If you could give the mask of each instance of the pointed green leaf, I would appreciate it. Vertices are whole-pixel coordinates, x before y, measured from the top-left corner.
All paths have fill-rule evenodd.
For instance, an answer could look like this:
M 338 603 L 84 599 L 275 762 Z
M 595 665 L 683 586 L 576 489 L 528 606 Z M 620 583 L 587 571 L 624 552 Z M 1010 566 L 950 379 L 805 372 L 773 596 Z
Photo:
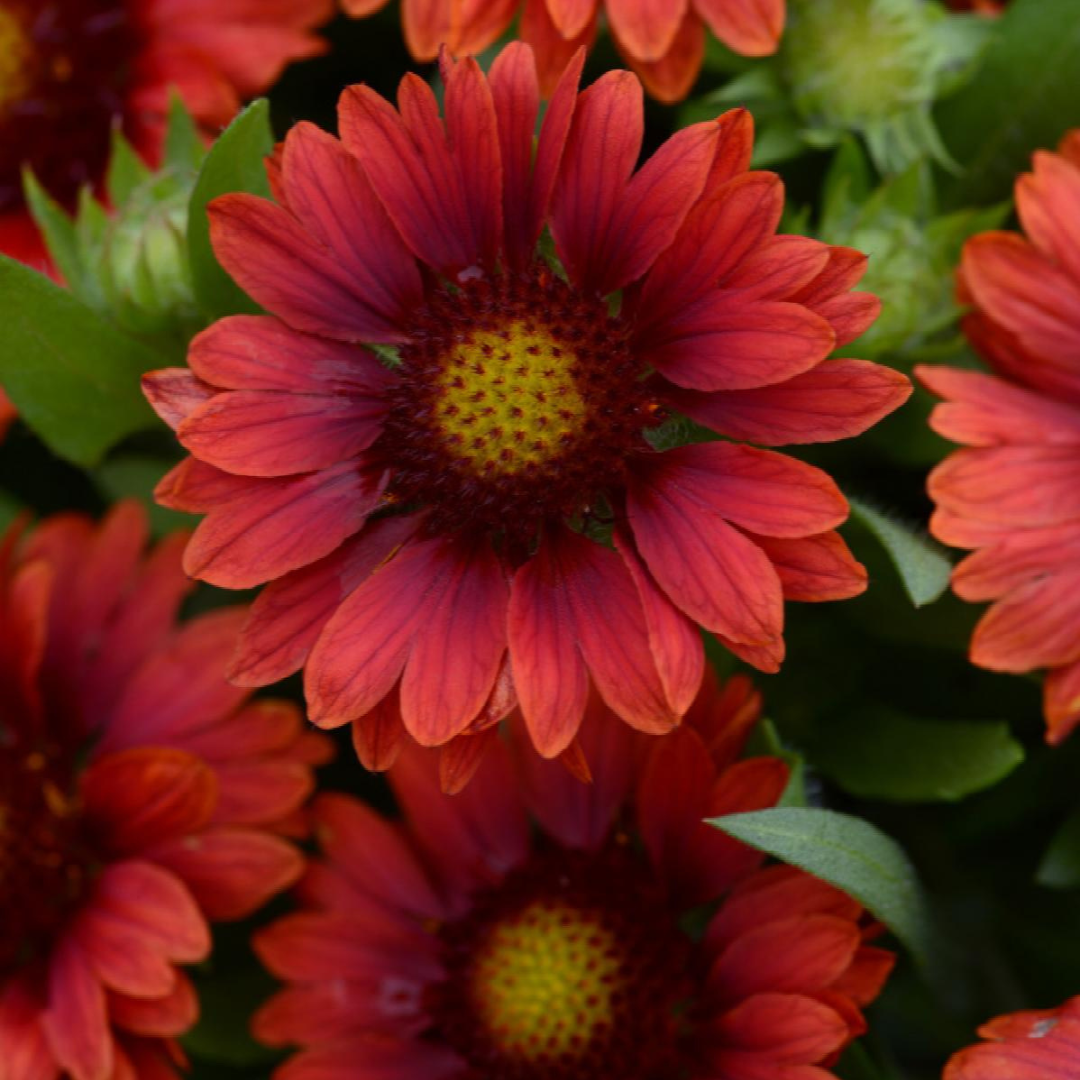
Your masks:
M 859 499 L 849 497 L 852 518 L 866 526 L 886 550 L 895 566 L 905 589 L 915 607 L 919 607 L 932 603 L 941 597 L 948 587 L 952 566 L 945 549 L 922 532 L 891 517 Z
M 206 207 L 213 198 L 230 192 L 247 192 L 264 196 L 270 195 L 264 159 L 273 149 L 274 143 L 269 118 L 269 104 L 264 98 L 247 107 L 231 124 L 213 146 L 205 161 L 192 193 L 189 212 L 188 237 L 192 275 L 196 298 L 207 315 L 214 318 L 236 313 L 258 313 L 261 309 L 232 280 L 221 267 L 212 251 Z
M 851 794 L 867 798 L 904 802 L 956 801 L 999 782 L 1024 760 L 1024 752 L 1006 723 L 962 720 L 933 720 L 913 717 L 871 706 L 845 717 L 831 718 L 813 747 L 812 763 Z
M 171 95 L 164 147 L 164 165 L 183 172 L 198 170 L 207 156 L 207 151 L 197 125 L 179 94 L 174 90 Z
M 927 902 L 914 869 L 900 845 L 863 819 L 828 810 L 800 808 L 779 808 L 712 818 L 708 823 L 746 844 L 811 873 L 851 895 L 893 931 L 923 969 L 932 968 L 935 936 Z
M 106 175 L 106 190 L 113 206 L 122 206 L 130 197 L 133 192 L 152 175 L 151 170 L 142 160 L 117 126 L 113 131 L 108 169 Z
M 43 237 L 50 256 L 64 278 L 78 295 L 85 295 L 87 271 L 82 256 L 78 232 L 74 221 L 54 199 L 48 194 L 29 169 L 23 169 L 23 187 L 28 208 Z
M 154 425 L 154 417 L 140 391 L 140 374 L 163 363 L 159 354 L 123 334 L 67 291 L 19 262 L 0 256 L 0 322 L 4 327 L 4 339 L 0 354 L 0 380 L 24 420 L 55 453 L 82 467 L 95 465 L 110 446 L 131 433 Z

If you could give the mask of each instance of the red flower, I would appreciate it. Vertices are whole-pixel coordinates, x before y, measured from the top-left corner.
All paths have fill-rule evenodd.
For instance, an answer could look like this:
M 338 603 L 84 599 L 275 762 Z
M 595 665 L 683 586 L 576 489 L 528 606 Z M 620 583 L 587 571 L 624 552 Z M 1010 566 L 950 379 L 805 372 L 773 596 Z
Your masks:
M 864 361 L 825 359 L 873 321 L 877 299 L 848 291 L 864 270 L 865 256 L 800 237 L 773 237 L 783 198 L 777 176 L 747 171 L 752 138 L 749 116 L 741 111 L 679 132 L 633 176 L 642 136 L 641 86 L 628 72 L 611 72 L 578 97 L 579 58 L 548 107 L 533 165 L 533 135 L 539 100 L 530 51 L 518 43 L 500 54 L 487 81 L 473 59 L 448 67 L 445 130 L 429 87 L 413 75 L 401 83 L 401 115 L 366 86 L 350 88 L 341 99 L 342 143 L 307 123 L 293 129 L 271 174 L 278 202 L 228 195 L 211 205 L 212 233 L 218 256 L 238 282 L 275 316 L 224 319 L 194 340 L 190 365 L 146 377 L 147 395 L 193 455 L 161 481 L 161 503 L 207 514 L 185 554 L 188 573 L 229 589 L 272 582 L 256 602 L 231 671 L 245 685 L 270 683 L 304 666 L 310 716 L 324 727 L 359 721 L 359 743 L 379 729 L 387 765 L 402 728 L 423 745 L 441 745 L 496 724 L 519 699 L 536 749 L 549 758 L 571 748 L 591 683 L 627 724 L 655 734 L 673 729 L 697 691 L 704 662 L 697 622 L 761 669 L 776 670 L 782 656 L 783 599 L 818 600 L 853 596 L 865 588 L 865 574 L 835 532 L 848 506 L 827 474 L 777 453 L 727 441 L 654 450 L 666 409 L 675 408 L 730 438 L 771 445 L 832 440 L 861 432 L 907 397 L 905 377 Z M 535 252 L 547 224 L 566 277 Z M 392 366 L 382 365 L 361 341 L 392 348 Z
M 535 50 L 543 94 L 549 95 L 579 48 L 591 46 L 596 36 L 598 18 L 602 9 L 618 50 L 654 97 L 670 103 L 685 98 L 699 74 L 704 56 L 706 26 L 725 46 L 745 56 L 771 56 L 779 45 L 786 17 L 786 0 L 538 0 L 402 0 L 402 17 L 408 49 L 417 60 L 433 60 L 443 45 L 457 55 L 477 54 L 503 35 L 521 10 L 520 37 Z M 388 0 L 341 0 L 343 11 L 354 17 L 364 17 L 384 7 Z
M 1018 1012 L 997 1018 L 980 1027 L 978 1034 L 988 1041 L 965 1049 L 954 1055 L 945 1068 L 943 1080 L 1080 1080 L 1080 997 L 1074 997 L 1056 1010 Z
M 789 866 L 761 867 L 762 857 L 701 822 L 705 816 L 770 807 L 786 785 L 787 767 L 774 757 L 734 761 L 759 712 L 759 698 L 745 679 L 735 679 L 720 694 L 711 683 L 681 731 L 659 743 L 634 735 L 601 706 L 591 710 L 581 740 L 601 765 L 591 785 L 578 784 L 565 769 L 532 755 L 515 730 L 508 746 L 499 739 L 468 790 L 453 799 L 440 795 L 432 758 L 414 747 L 388 773 L 406 820 L 392 824 L 347 795 L 322 794 L 313 808 L 324 859 L 313 863 L 299 889 L 304 908 L 257 934 L 255 947 L 266 966 L 289 984 L 256 1015 L 255 1035 L 269 1045 L 304 1047 L 275 1073 L 276 1080 L 362 1075 L 411 1080 L 582 1080 L 604 1075 L 628 1079 L 831 1080 L 827 1067 L 866 1026 L 859 1010 L 876 996 L 893 965 L 893 954 L 867 944 L 874 931 L 857 901 Z
M 1001 14 L 1004 9 L 1006 0 L 946 0 L 947 6 L 955 11 L 966 12 L 975 12 L 982 15 L 993 16 Z
M 78 515 L 57 516 L 43 523 L 24 546 L 12 531 L 0 551 L 0 958 L 0 1073 L 5 1080 L 169 1078 L 182 1057 L 173 1039 L 191 1027 L 198 1009 L 192 986 L 177 966 L 201 961 L 211 948 L 207 920 L 245 916 L 297 878 L 304 866 L 298 851 L 276 833 L 294 828 L 296 812 L 312 789 L 311 764 L 324 758 L 323 736 L 302 733 L 300 713 L 290 704 L 266 700 L 253 703 L 221 677 L 222 654 L 236 635 L 241 613 L 226 609 L 177 627 L 174 614 L 190 584 L 180 568 L 180 536 L 165 541 L 144 561 L 145 520 L 137 506 L 121 503 L 100 528 Z
M 953 454 L 930 474 L 929 490 L 938 507 L 930 527 L 943 542 L 976 551 L 955 568 L 952 588 L 965 600 L 994 602 L 977 627 L 971 643 L 971 661 L 994 671 L 1023 672 L 1048 667 L 1044 706 L 1050 743 L 1059 743 L 1080 721 L 1080 263 L 1076 208 L 1080 203 L 1080 131 L 1066 138 L 1058 154 L 1037 153 L 1034 173 L 1023 176 L 1017 184 L 1018 211 L 1028 239 L 1012 233 L 988 232 L 970 239 L 964 250 L 960 274 L 961 296 L 975 307 L 964 323 L 970 342 L 996 372 L 992 375 L 931 367 L 918 368 L 919 379 L 949 402 L 936 408 L 930 422 L 941 435 L 970 447 Z
M 17 412 L 7 396 L 1 388 L 0 391 L 0 440 L 1 442 L 6 434 L 8 428 L 17 415 Z
M 323 52 L 324 43 L 309 30 L 331 16 L 334 0 L 0 0 L 0 251 L 41 268 L 46 265 L 43 247 L 22 199 L 21 171 L 28 166 L 53 196 L 69 206 L 82 185 L 98 186 L 107 160 L 112 126 L 118 121 L 143 155 L 154 160 L 160 148 L 169 89 L 176 86 L 193 115 L 211 131 L 230 121 L 242 99 L 253 96 L 272 83 L 289 61 Z

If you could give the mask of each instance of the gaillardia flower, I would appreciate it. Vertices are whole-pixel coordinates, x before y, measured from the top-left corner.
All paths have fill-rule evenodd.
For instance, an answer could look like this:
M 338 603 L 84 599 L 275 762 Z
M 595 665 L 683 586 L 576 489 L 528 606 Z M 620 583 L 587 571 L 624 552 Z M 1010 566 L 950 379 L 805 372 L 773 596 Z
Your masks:
M 29 167 L 52 196 L 70 209 L 80 186 L 98 186 L 107 162 L 112 126 L 118 123 L 140 151 L 153 160 L 160 149 L 170 87 L 175 87 L 196 119 L 212 130 L 230 121 L 242 101 L 269 86 L 289 61 L 319 53 L 326 47 L 309 30 L 332 15 L 333 0 L 0 0 L 0 251 L 28 263 L 44 264 L 43 247 L 23 200 L 21 171 Z
M 1060 743 L 1080 721 L 1080 245 L 1075 208 L 1080 200 L 1080 132 L 1073 132 L 1056 153 L 1037 152 L 1033 171 L 1017 183 L 1017 208 L 1027 238 L 1008 232 L 986 232 L 967 241 L 960 269 L 960 298 L 974 307 L 964 321 L 968 338 L 995 374 L 926 366 L 916 369 L 923 384 L 947 400 L 935 409 L 930 424 L 944 437 L 965 445 L 931 472 L 928 489 L 937 506 L 930 528 L 943 542 L 975 551 L 954 570 L 953 590 L 966 601 L 995 601 L 976 627 L 970 653 L 972 662 L 995 671 L 1016 672 L 1049 669 L 1043 694 L 1049 742 Z
M 733 51 L 750 57 L 774 54 L 784 29 L 786 0 L 541 0 L 402 0 L 402 17 L 408 49 L 417 60 L 432 60 L 444 44 L 455 55 L 476 54 L 493 43 L 506 31 L 520 10 L 520 37 L 535 49 L 541 86 L 547 96 L 579 48 L 590 46 L 596 37 L 598 18 L 602 11 L 619 53 L 637 73 L 652 96 L 668 102 L 684 99 L 698 77 L 704 56 L 706 28 Z M 346 13 L 360 18 L 385 7 L 387 0 L 340 0 Z
M 1056 1010 L 1032 1010 L 998 1017 L 979 1028 L 979 1033 L 987 1042 L 966 1048 L 954 1055 L 945 1068 L 943 1080 L 1080 1080 L 1080 997 L 1074 997 Z
M 275 1080 L 391 1075 L 399 1080 L 707 1080 L 832 1079 L 828 1067 L 865 1025 L 860 1009 L 877 995 L 893 964 L 893 955 L 868 943 L 877 929 L 856 901 L 793 867 L 761 867 L 762 857 L 703 823 L 703 817 L 772 806 L 786 785 L 787 767 L 775 757 L 734 761 L 757 714 L 758 697 L 741 678 L 719 694 L 711 684 L 678 734 L 657 742 L 631 732 L 601 706 L 590 712 L 580 740 L 600 765 L 592 785 L 582 785 L 557 763 L 543 761 L 512 737 L 486 756 L 470 788 L 452 799 L 440 794 L 430 752 L 411 747 L 389 772 L 405 821 L 393 824 L 347 795 L 318 796 L 313 811 L 324 857 L 312 864 L 299 889 L 304 908 L 256 934 L 256 953 L 288 985 L 255 1016 L 255 1035 L 270 1045 L 304 1048 L 275 1072 Z
M 642 94 L 633 74 L 613 71 L 578 96 L 579 58 L 548 106 L 534 156 L 538 89 L 530 50 L 514 43 L 496 59 L 489 82 L 472 59 L 447 67 L 445 127 L 429 86 L 410 75 L 400 85 L 400 112 L 364 85 L 347 90 L 340 103 L 341 142 L 307 123 L 293 129 L 271 171 L 277 202 L 237 193 L 211 204 L 212 237 L 222 265 L 273 316 L 225 318 L 194 339 L 186 368 L 146 376 L 147 395 L 191 454 L 158 485 L 159 502 L 206 515 L 184 555 L 188 573 L 229 589 L 271 583 L 255 603 L 230 674 L 244 685 L 266 685 L 304 666 L 310 717 L 324 727 L 357 721 L 360 741 L 403 726 L 416 741 L 432 747 L 485 730 L 519 701 L 535 747 L 550 758 L 571 748 L 592 683 L 615 713 L 643 732 L 669 732 L 695 697 L 704 667 L 698 622 L 753 664 L 774 671 L 782 658 L 783 601 L 843 598 L 863 591 L 866 576 L 835 532 L 848 506 L 827 474 L 775 452 L 743 445 L 827 441 L 861 432 L 908 396 L 905 377 L 867 362 L 826 358 L 873 321 L 877 300 L 849 290 L 864 270 L 864 256 L 807 239 L 774 235 L 783 197 L 777 176 L 747 171 L 753 133 L 744 112 L 680 131 L 635 173 L 642 137 Z M 665 449 L 674 409 L 732 440 Z M 559 265 L 535 250 L 547 225 Z M 385 365 L 361 341 L 390 356 Z
M 23 544 L 15 529 L 4 538 L 0 552 L 0 962 L 0 1073 L 4 1080 L 171 1078 L 182 1055 L 174 1042 L 196 1019 L 197 1003 L 192 984 L 177 966 L 202 961 L 211 947 L 207 919 L 242 918 L 296 879 L 304 868 L 299 852 L 280 834 L 297 829 L 296 813 L 312 789 L 311 764 L 324 758 L 323 736 L 304 732 L 295 706 L 270 700 L 253 703 L 224 679 L 222 656 L 238 630 L 240 612 L 222 610 L 177 627 L 174 615 L 190 584 L 180 566 L 180 537 L 168 539 L 144 560 L 145 517 L 135 504 L 120 504 L 99 528 L 76 514 L 50 518 Z

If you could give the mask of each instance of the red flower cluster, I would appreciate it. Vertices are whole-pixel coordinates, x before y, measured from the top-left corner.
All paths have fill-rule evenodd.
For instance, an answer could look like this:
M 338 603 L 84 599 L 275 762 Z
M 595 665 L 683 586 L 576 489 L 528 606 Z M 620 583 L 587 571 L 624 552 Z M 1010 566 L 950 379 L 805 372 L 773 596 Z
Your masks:
M 304 860 L 283 835 L 297 830 L 297 811 L 313 789 L 312 765 L 326 758 L 324 736 L 304 733 L 298 709 L 270 699 L 253 703 L 222 677 L 223 656 L 235 638 L 243 613 L 228 609 L 176 626 L 174 616 L 190 584 L 180 568 L 181 536 L 164 542 L 144 561 L 146 526 L 140 509 L 121 503 L 100 527 L 75 514 L 50 518 L 23 544 L 15 530 L 5 537 L 0 552 L 0 962 L 0 1075 L 6 1080 L 44 1080 L 61 1074 L 74 1080 L 169 1080 L 182 1056 L 174 1040 L 194 1023 L 198 1007 L 191 984 L 177 966 L 204 960 L 211 944 L 206 920 L 244 917 L 301 875 Z
M 960 274 L 961 297 L 975 308 L 964 323 L 969 340 L 994 371 L 993 375 L 931 367 L 918 368 L 920 381 L 948 401 L 936 408 L 930 423 L 943 436 L 970 448 L 954 453 L 932 472 L 928 488 L 938 507 L 930 528 L 945 543 L 976 550 L 956 567 L 952 585 L 959 596 L 970 601 L 995 601 L 976 629 L 971 645 L 972 662 L 995 671 L 1021 672 L 1048 667 L 1044 707 L 1050 742 L 1059 743 L 1080 721 L 1080 234 L 1076 209 L 1080 204 L 1080 131 L 1067 136 L 1057 153 L 1036 153 L 1034 172 L 1017 181 L 1017 206 L 1027 238 L 1003 231 L 974 236 L 965 247 Z
M 572 749 L 591 684 L 629 725 L 651 733 L 671 731 L 696 694 L 704 665 L 699 623 L 749 663 L 773 672 L 783 657 L 783 601 L 847 598 L 865 589 L 865 574 L 835 531 L 848 505 L 827 474 L 778 453 L 748 446 L 830 441 L 862 432 L 908 397 L 906 378 L 869 362 L 827 358 L 869 326 L 879 308 L 875 297 L 849 291 L 866 268 L 863 254 L 795 236 L 775 236 L 784 194 L 775 174 L 749 171 L 752 125 L 743 111 L 680 131 L 635 173 L 643 132 L 641 86 L 629 72 L 612 72 L 578 95 L 579 55 L 549 104 L 533 154 L 540 93 L 530 49 L 512 44 L 495 61 L 488 80 L 473 60 L 446 64 L 445 122 L 428 85 L 411 75 L 400 85 L 400 112 L 364 85 L 347 90 L 340 103 L 341 142 L 306 123 L 293 128 L 270 172 L 276 201 L 229 195 L 211 205 L 212 236 L 220 262 L 272 316 L 226 318 L 194 340 L 187 368 L 148 375 L 146 393 L 192 455 L 160 483 L 161 503 L 205 515 L 184 557 L 189 574 L 231 589 L 271 582 L 253 606 L 231 674 L 246 685 L 267 684 L 304 667 L 311 719 L 327 727 L 353 722 L 362 760 L 386 768 L 405 737 L 472 756 L 478 740 L 519 702 L 535 747 L 548 758 Z M 666 449 L 665 419 L 676 411 L 728 439 Z M 536 251 L 543 228 L 550 228 L 560 268 Z M 384 365 L 361 341 L 390 356 Z
M 1000 1017 L 982 1026 L 978 1032 L 987 1042 L 967 1048 L 954 1055 L 946 1067 L 943 1080 L 1080 1080 L 1080 997 L 1076 997 L 1054 1010 L 1020 1012 Z
M 784 28 L 787 0 L 604 0 L 485 0 L 402 0 L 402 18 L 406 41 L 412 55 L 419 60 L 433 60 L 443 45 L 457 55 L 478 54 L 504 34 L 520 10 L 520 37 L 535 50 L 543 94 L 549 95 L 578 50 L 593 44 L 601 11 L 606 19 L 617 49 L 654 97 L 667 102 L 682 100 L 694 84 L 704 59 L 706 27 L 731 50 L 750 57 L 775 53 Z M 388 0 L 342 0 L 343 11 L 354 17 L 365 17 L 384 7 Z
M 735 760 L 758 713 L 758 695 L 739 678 L 719 691 L 710 683 L 679 733 L 659 743 L 632 733 L 595 700 L 580 740 L 599 767 L 592 785 L 581 785 L 563 768 L 532 755 L 519 730 L 485 758 L 470 789 L 450 800 L 440 795 L 433 758 L 414 747 L 388 773 L 406 820 L 389 822 L 347 795 L 322 795 L 313 808 L 324 858 L 313 863 L 298 890 L 306 910 L 285 917 L 256 936 L 256 951 L 288 985 L 256 1016 L 255 1033 L 270 1045 L 304 1047 L 275 1073 L 277 1080 L 360 1075 L 412 1080 L 588 1080 L 603 1075 L 624 1080 L 830 1078 L 828 1068 L 865 1026 L 860 1010 L 879 993 L 894 956 L 867 943 L 877 929 L 856 902 L 826 884 L 790 867 L 761 868 L 762 857 L 701 822 L 704 817 L 772 806 L 786 785 L 787 767 L 775 758 Z
M 34 265 L 45 265 L 42 244 L 23 202 L 21 172 L 28 166 L 54 197 L 69 206 L 81 185 L 98 186 L 108 157 L 112 127 L 117 121 L 142 154 L 153 160 L 159 153 L 170 87 L 176 88 L 195 117 L 211 131 L 230 121 L 242 100 L 270 86 L 288 62 L 322 52 L 325 44 L 309 31 L 332 15 L 334 0 L 0 0 L 0 239 L 0 251 Z

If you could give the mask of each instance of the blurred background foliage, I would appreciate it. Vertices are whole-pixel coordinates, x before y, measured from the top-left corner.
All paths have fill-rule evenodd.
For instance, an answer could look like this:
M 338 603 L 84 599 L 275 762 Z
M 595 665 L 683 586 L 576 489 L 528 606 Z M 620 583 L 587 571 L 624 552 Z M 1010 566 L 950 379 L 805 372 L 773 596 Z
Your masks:
M 840 1072 L 851 1080 L 921 1080 L 937 1075 L 947 1054 L 971 1040 L 977 1023 L 1004 1010 L 1052 1005 L 1080 991 L 1080 737 L 1053 751 L 1044 744 L 1038 680 L 995 675 L 970 666 L 965 650 L 979 611 L 945 592 L 951 555 L 926 537 L 925 471 L 949 449 L 924 423 L 932 401 L 919 389 L 910 404 L 862 439 L 800 453 L 834 475 L 857 508 L 844 534 L 870 571 L 870 591 L 842 605 L 789 606 L 788 659 L 780 675 L 755 676 L 782 747 L 804 761 L 806 804 L 841 811 L 871 822 L 904 847 L 924 885 L 937 923 L 944 980 L 932 986 L 906 960 L 871 1015 L 871 1033 L 843 1059 Z M 952 275 L 964 238 L 983 229 L 1012 225 L 1011 185 L 1037 147 L 1050 147 L 1080 120 L 1080 0 L 1015 0 L 1001 21 L 952 16 L 925 0 L 793 0 L 789 32 L 779 57 L 761 62 L 737 58 L 713 43 L 694 97 L 679 110 L 647 104 L 647 153 L 679 126 L 737 105 L 750 105 L 758 121 L 760 163 L 781 172 L 789 194 L 786 228 L 859 248 L 872 255 L 866 285 L 886 302 L 880 322 L 843 354 L 876 358 L 908 371 L 916 360 L 977 366 L 957 329 Z M 173 174 L 152 179 L 122 160 L 113 176 L 118 203 L 154 200 L 153 235 L 133 235 L 123 221 L 84 221 L 85 289 L 69 271 L 77 298 L 104 318 L 84 360 L 98 374 L 99 352 L 122 340 L 117 379 L 135 368 L 182 362 L 182 343 L 194 324 L 244 299 L 216 292 L 200 223 L 177 221 L 177 206 L 196 190 L 259 189 L 269 135 L 258 107 L 230 131 L 227 152 L 213 153 L 196 184 L 203 154 L 178 125 Z M 39 515 L 72 508 L 94 512 L 128 494 L 144 499 L 178 454 L 171 436 L 149 423 L 138 401 L 118 420 L 95 397 L 97 382 L 74 407 L 105 425 L 94 445 L 70 442 L 71 409 L 17 423 L 0 449 L 0 521 L 25 508 Z M 372 19 L 331 23 L 329 55 L 292 67 L 269 96 L 269 115 L 277 137 L 302 118 L 332 129 L 341 87 L 362 80 L 388 96 L 409 68 L 394 4 Z M 205 1018 L 186 1041 L 196 1080 L 266 1078 L 275 1057 L 247 1037 L 246 1018 L 272 985 L 251 958 L 245 925 L 219 928 L 213 960 L 197 973 Z M 338 761 L 322 780 L 391 810 L 384 783 L 360 770 L 344 736 Z M 190 245 L 194 281 L 153 278 L 155 252 L 168 245 Z M 588 63 L 587 80 L 620 62 L 603 37 Z M 237 596 L 200 586 L 192 608 L 237 602 Z M 154 529 L 163 533 L 186 523 L 180 514 L 154 509 Z M 710 656 L 725 674 L 739 666 L 717 647 Z M 301 697 L 296 679 L 272 691 Z

